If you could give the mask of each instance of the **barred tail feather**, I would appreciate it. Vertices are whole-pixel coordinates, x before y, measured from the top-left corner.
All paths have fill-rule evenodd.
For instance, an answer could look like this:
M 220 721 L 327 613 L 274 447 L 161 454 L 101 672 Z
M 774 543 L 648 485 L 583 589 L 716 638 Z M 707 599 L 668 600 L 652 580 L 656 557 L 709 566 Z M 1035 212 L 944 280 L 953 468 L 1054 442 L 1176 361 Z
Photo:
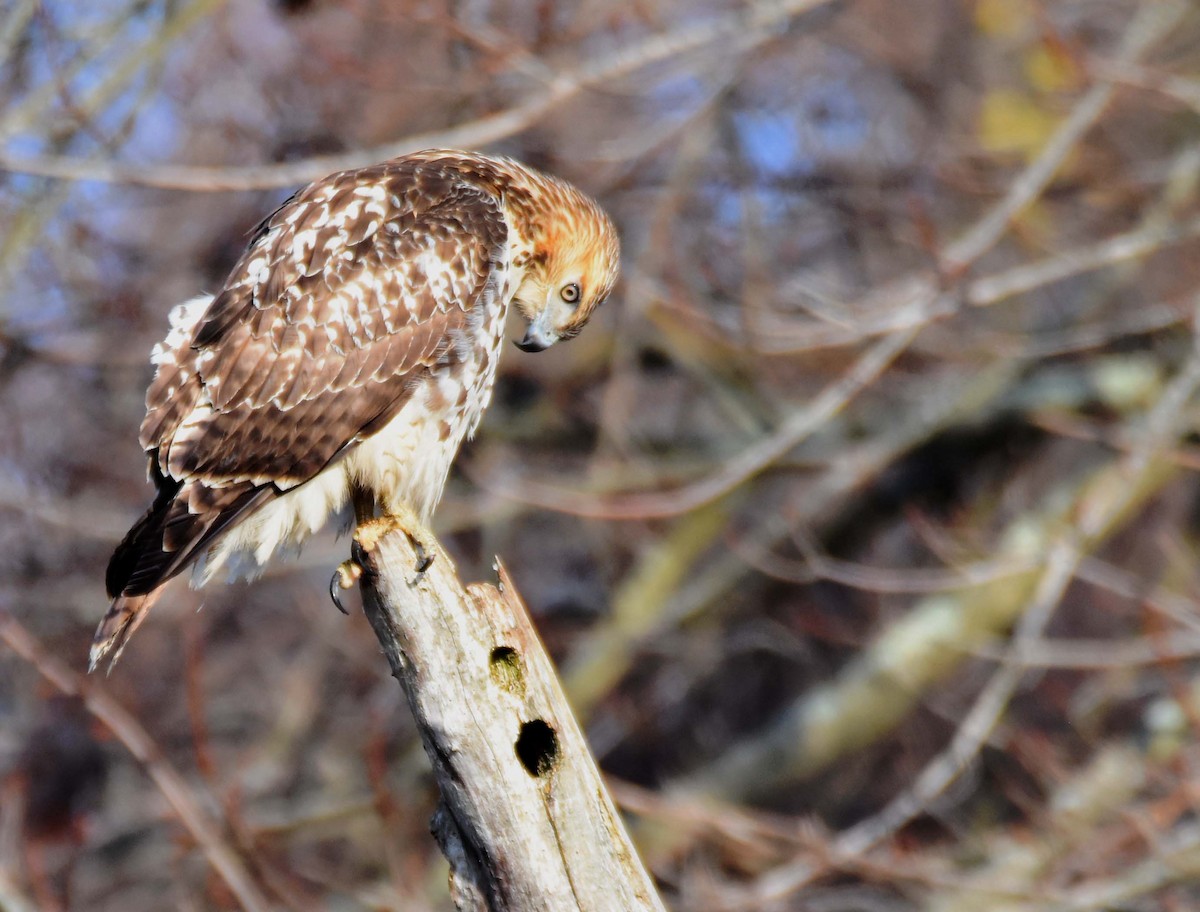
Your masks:
M 168 581 L 201 557 L 236 522 L 279 493 L 273 486 L 257 486 L 247 483 L 221 488 L 206 486 L 198 482 L 183 483 L 159 476 L 159 493 L 154 503 L 132 528 L 114 552 L 108 567 L 106 583 L 112 603 L 96 631 L 90 655 L 89 671 L 108 658 L 110 670 L 115 665 L 126 642 L 140 624 Z
M 146 594 L 116 597 L 97 628 L 91 648 L 88 669 L 91 673 L 107 658 L 109 672 L 115 666 L 129 638 L 146 617 L 150 608 L 163 589 L 159 587 Z

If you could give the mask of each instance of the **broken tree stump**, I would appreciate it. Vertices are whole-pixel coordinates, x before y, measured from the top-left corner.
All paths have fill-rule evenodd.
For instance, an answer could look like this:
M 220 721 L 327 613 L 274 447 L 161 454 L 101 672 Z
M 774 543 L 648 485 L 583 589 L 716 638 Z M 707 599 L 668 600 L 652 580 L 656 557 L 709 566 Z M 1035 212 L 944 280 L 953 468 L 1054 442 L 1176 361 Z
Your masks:
M 629 838 L 566 699 L 555 670 L 505 569 L 497 561 L 498 585 L 476 583 L 464 587 L 450 559 L 427 531 L 419 530 L 423 544 L 434 560 L 423 574 L 416 574 L 417 552 L 405 531 L 377 520 L 362 527 L 355 537 L 354 558 L 362 568 L 363 607 L 412 708 L 442 796 L 432 829 L 450 863 L 450 890 L 458 909 L 473 912 L 663 912 L 664 907 Z

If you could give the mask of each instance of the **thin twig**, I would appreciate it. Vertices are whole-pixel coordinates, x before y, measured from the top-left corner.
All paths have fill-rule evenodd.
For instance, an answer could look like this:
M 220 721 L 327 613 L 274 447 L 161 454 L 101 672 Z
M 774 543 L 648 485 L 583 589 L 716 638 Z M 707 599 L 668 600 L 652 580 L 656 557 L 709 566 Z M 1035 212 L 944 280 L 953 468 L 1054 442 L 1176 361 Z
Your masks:
M 163 755 L 158 746 L 136 719 L 111 697 L 96 679 L 86 679 L 70 670 L 60 661 L 50 656 L 31 634 L 9 613 L 0 611 L 0 639 L 15 653 L 35 668 L 45 680 L 63 694 L 80 697 L 91 714 L 108 728 L 144 768 L 217 873 L 247 912 L 267 912 L 275 906 L 261 892 L 235 850 L 222 836 L 219 823 L 203 808 L 201 800 L 180 774 Z
M 943 251 L 945 268 L 952 273 L 962 270 L 978 259 L 998 242 L 1014 219 L 1040 196 L 1072 151 L 1097 121 L 1115 92 L 1116 84 L 1103 79 L 1080 99 L 1062 124 L 1049 139 L 1034 161 L 1013 181 L 1001 202 L 990 211 L 987 216 Z M 1181 0 L 1165 0 L 1141 5 L 1122 37 L 1115 59 L 1120 63 L 1134 61 L 1176 26 L 1190 8 L 1190 4 Z
M 1006 663 L 996 670 L 961 723 L 949 745 L 918 774 L 912 786 L 894 798 L 883 810 L 840 834 L 834 842 L 834 855 L 851 858 L 862 856 L 922 812 L 961 774 L 993 731 L 1029 664 L 1024 659 L 1025 650 L 1039 640 L 1049 617 L 1076 572 L 1088 546 L 1095 543 L 1120 515 L 1136 503 L 1146 474 L 1151 471 L 1161 450 L 1172 442 L 1179 426 L 1179 415 L 1200 387 L 1200 334 L 1195 335 L 1192 354 L 1146 418 L 1140 437 L 1141 445 L 1121 460 L 1115 473 L 1124 484 L 1092 485 L 1077 507 L 1077 522 L 1051 547 L 1034 597 L 1021 619 Z M 815 871 L 809 863 L 781 867 L 760 879 L 743 898 L 759 904 L 788 895 L 811 881 Z
M 546 508 L 594 518 L 610 519 L 661 518 L 683 514 L 715 501 L 763 471 L 823 426 L 863 390 L 871 386 L 918 334 L 919 326 L 887 335 L 877 341 L 835 381 L 822 390 L 811 402 L 788 416 L 774 433 L 742 451 L 709 476 L 674 490 L 623 495 L 592 496 L 526 480 L 488 479 L 489 485 L 502 492 L 515 486 L 522 501 Z
M 316 156 L 281 164 L 245 167 L 211 167 L 92 161 L 70 156 L 20 156 L 0 151 L 0 170 L 66 180 L 85 180 L 205 192 L 278 188 L 305 183 L 330 172 L 354 168 L 425 148 L 445 147 L 468 148 L 484 147 L 528 129 L 548 112 L 584 91 L 626 77 L 647 67 L 713 46 L 741 51 L 774 38 L 780 25 L 833 0 L 761 0 L 745 9 L 650 37 L 556 78 L 554 82 L 519 105 L 451 128 L 412 135 L 396 141 L 342 155 Z

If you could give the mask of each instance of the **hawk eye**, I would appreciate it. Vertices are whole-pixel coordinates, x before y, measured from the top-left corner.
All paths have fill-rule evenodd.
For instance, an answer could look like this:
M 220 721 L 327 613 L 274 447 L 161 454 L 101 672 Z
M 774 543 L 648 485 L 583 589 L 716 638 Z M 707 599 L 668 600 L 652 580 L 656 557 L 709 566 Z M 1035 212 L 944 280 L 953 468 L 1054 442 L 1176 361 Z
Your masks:
M 581 290 L 578 283 L 571 283 L 564 286 L 560 292 L 560 296 L 565 303 L 574 304 L 578 303 L 581 297 Z

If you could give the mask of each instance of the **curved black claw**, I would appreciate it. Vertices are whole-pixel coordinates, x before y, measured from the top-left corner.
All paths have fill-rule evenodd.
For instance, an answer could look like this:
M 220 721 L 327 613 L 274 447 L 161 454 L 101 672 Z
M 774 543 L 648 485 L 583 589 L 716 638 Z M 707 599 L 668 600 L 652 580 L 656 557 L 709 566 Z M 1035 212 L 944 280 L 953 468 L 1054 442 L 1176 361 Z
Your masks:
M 425 573 L 434 561 L 435 554 L 428 552 L 420 540 L 413 538 L 412 542 L 416 556 L 416 565 L 415 567 L 418 578 Z
M 332 601 L 336 608 L 344 615 L 349 615 L 349 611 L 345 608 L 340 599 L 339 591 L 343 588 L 341 584 L 342 578 L 342 572 L 340 566 L 333 574 L 330 581 L 329 590 L 329 594 Z
M 329 590 L 331 599 L 337 608 L 344 614 L 349 613 L 342 604 L 338 592 L 340 590 L 348 590 L 359 580 L 362 574 L 362 568 L 351 559 L 343 562 L 337 567 L 331 579 Z

